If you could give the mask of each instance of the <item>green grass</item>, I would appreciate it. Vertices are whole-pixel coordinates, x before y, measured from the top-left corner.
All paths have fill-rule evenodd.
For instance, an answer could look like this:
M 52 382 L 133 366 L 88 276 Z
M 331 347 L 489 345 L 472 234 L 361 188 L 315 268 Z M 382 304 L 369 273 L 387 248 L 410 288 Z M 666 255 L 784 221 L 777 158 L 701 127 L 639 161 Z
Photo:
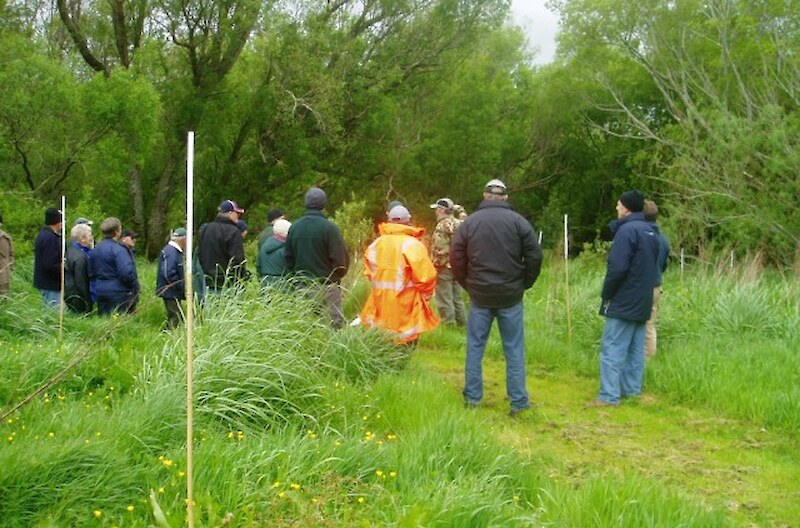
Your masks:
M 379 333 L 351 327 L 335 333 L 315 319 L 309 302 L 276 293 L 266 300 L 253 285 L 239 295 L 210 302 L 195 333 L 195 506 L 198 526 L 712 526 L 791 526 L 800 516 L 798 447 L 798 284 L 786 278 L 766 275 L 744 281 L 699 269 L 683 279 L 667 274 L 660 322 L 659 353 L 647 367 L 646 396 L 611 412 L 581 409 L 596 393 L 598 342 L 603 320 L 596 314 L 602 268 L 592 256 L 570 263 L 570 326 L 567 325 L 563 263 L 551 262 L 525 300 L 529 390 L 538 409 L 516 420 L 508 419 L 504 390 L 502 349 L 495 331 L 486 350 L 486 404 L 473 412 L 461 408 L 464 330 L 444 327 L 424 336 L 413 356 L 390 345 Z M 107 319 L 67 317 L 63 342 L 55 337 L 56 314 L 43 310 L 34 291 L 23 283 L 0 310 L 0 410 L 5 410 L 28 395 L 79 354 L 89 353 L 75 369 L 0 425 L 0 508 L 4 526 L 156 526 L 160 509 L 171 527 L 185 524 L 185 343 L 181 333 L 162 333 L 163 306 L 153 295 L 154 266 L 139 265 L 145 291 L 137 315 Z M 345 305 L 352 318 L 367 292 L 355 269 Z

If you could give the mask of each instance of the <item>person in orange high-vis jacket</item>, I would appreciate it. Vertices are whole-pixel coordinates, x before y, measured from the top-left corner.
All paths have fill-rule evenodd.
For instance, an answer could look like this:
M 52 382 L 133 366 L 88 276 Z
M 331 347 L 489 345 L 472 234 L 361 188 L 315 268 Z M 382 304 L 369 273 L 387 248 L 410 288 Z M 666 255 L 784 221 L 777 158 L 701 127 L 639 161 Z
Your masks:
M 369 297 L 360 314 L 362 326 L 383 328 L 391 334 L 396 344 L 414 344 L 421 333 L 435 329 L 439 323 L 439 319 L 430 306 L 429 302 L 434 292 L 436 283 L 436 271 L 425 247 L 421 240 L 425 232 L 425 228 L 410 226 L 411 217 L 409 212 L 403 205 L 397 205 L 387 214 L 389 222 L 378 225 L 380 235 L 365 251 L 365 274 L 372 286 Z

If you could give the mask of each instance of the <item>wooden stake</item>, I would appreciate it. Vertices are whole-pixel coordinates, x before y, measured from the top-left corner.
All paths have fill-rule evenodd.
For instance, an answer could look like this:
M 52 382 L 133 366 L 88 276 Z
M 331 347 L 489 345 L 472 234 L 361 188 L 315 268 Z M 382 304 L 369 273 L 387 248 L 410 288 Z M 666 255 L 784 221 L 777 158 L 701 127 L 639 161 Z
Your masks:
M 187 460 L 186 464 L 187 490 L 187 522 L 189 528 L 194 528 L 193 479 L 193 349 L 194 304 L 192 274 L 193 250 L 193 169 L 194 147 L 194 131 L 189 131 L 187 139 L 187 150 L 186 231 L 187 229 L 185 274 L 184 278 L 186 295 L 186 319 L 185 323 L 187 348 L 186 353 L 187 397 Z

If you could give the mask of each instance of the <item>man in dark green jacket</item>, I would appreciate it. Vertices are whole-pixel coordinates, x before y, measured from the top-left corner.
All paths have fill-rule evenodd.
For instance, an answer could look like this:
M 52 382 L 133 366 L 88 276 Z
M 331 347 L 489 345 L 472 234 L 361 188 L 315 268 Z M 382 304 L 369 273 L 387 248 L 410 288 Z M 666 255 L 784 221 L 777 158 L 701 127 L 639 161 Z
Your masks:
M 347 273 L 349 266 L 349 254 L 339 228 L 322 213 L 327 200 L 325 192 L 317 187 L 311 187 L 305 195 L 306 213 L 291 225 L 286 239 L 285 256 L 287 267 L 310 294 L 324 296 L 327 311 L 335 328 L 340 328 L 344 325 L 340 281 Z

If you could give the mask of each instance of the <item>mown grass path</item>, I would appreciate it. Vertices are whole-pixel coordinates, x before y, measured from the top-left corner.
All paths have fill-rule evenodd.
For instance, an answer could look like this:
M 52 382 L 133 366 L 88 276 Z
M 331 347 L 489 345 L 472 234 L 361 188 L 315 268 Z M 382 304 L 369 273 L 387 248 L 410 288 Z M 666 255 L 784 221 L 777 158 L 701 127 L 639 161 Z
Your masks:
M 622 476 L 635 473 L 710 508 L 725 511 L 737 526 L 800 527 L 800 441 L 781 432 L 767 430 L 756 425 L 720 416 L 701 408 L 690 408 L 673 404 L 666 397 L 647 393 L 638 401 L 627 402 L 615 409 L 584 409 L 584 404 L 595 397 L 598 381 L 565 372 L 551 372 L 529 365 L 528 388 L 536 409 L 516 419 L 508 418 L 508 403 L 505 398 L 504 363 L 500 358 L 486 357 L 484 361 L 485 398 L 481 408 L 474 411 L 475 419 L 483 421 L 499 439 L 521 456 L 534 460 L 547 470 L 550 478 L 577 487 L 590 475 Z M 417 367 L 437 373 L 454 398 L 459 398 L 463 380 L 463 352 L 445 352 L 421 346 L 413 359 Z

